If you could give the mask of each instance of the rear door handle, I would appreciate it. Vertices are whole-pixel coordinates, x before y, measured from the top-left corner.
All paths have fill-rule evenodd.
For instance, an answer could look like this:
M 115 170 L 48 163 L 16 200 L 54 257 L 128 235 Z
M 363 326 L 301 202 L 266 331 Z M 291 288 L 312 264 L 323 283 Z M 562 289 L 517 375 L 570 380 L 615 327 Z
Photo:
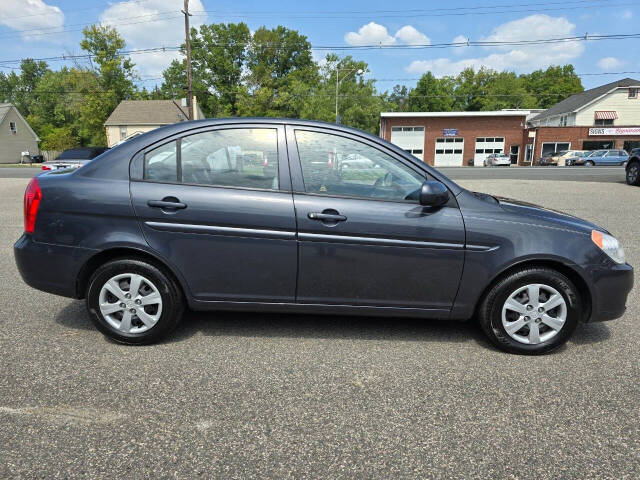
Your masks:
M 337 214 L 317 213 L 313 212 L 308 214 L 308 218 L 312 220 L 316 220 L 328 222 L 335 222 L 346 221 L 347 217 L 343 215 Z
M 170 209 L 183 209 L 187 207 L 187 205 L 178 201 L 156 200 L 149 200 L 147 203 L 148 206 L 153 208 Z

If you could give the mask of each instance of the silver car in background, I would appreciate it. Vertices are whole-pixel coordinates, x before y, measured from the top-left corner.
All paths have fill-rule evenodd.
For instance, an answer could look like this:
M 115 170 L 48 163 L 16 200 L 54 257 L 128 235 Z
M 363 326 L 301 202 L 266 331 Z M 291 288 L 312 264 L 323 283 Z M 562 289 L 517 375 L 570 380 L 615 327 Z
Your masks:
M 484 161 L 484 167 L 491 166 L 507 166 L 507 167 L 511 165 L 511 161 L 510 156 L 504 153 L 495 153 L 488 156 Z

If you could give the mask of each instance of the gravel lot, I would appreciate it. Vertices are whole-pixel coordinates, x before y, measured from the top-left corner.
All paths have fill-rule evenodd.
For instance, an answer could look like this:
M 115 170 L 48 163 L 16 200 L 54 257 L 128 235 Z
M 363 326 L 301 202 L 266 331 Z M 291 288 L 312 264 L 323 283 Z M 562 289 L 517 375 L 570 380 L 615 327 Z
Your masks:
M 580 326 L 569 345 L 545 357 L 510 356 L 491 348 L 475 325 L 418 320 L 247 314 L 190 314 L 168 343 L 145 347 L 126 347 L 105 340 L 90 324 L 82 302 L 40 293 L 23 284 L 14 265 L 12 245 L 22 232 L 22 196 L 27 179 L 0 179 L 6 201 L 0 215 L 0 420 L 0 478 L 419 478 L 489 478 L 518 479 L 567 478 L 637 478 L 640 470 L 640 337 L 638 333 L 640 287 L 631 292 L 626 316 L 613 322 Z M 469 188 L 523 199 L 585 217 L 611 230 L 624 244 L 629 262 L 640 267 L 640 189 L 620 184 L 539 181 L 471 180 L 460 183 Z

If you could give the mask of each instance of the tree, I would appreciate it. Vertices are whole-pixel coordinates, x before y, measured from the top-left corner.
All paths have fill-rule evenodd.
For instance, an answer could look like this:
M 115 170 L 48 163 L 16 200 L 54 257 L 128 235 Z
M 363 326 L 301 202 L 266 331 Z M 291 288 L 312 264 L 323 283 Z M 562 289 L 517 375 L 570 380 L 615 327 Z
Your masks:
M 125 42 L 114 28 L 107 26 L 99 26 L 93 25 L 83 29 L 84 38 L 81 42 L 81 48 L 90 54 L 91 58 L 89 71 L 97 75 L 98 82 L 97 89 L 86 96 L 80 117 L 81 121 L 80 136 L 90 144 L 101 145 L 106 144 L 106 135 L 104 127 L 105 120 L 122 100 L 132 98 L 136 90 L 133 81 L 135 77 L 131 60 L 123 56 L 120 51 L 125 48 Z
M 454 83 L 451 77 L 436 78 L 431 72 L 426 72 L 419 80 L 415 88 L 411 89 L 408 95 L 409 111 L 452 111 L 454 103 Z
M 46 62 L 41 61 L 37 61 L 28 58 L 21 61 L 20 74 L 15 72 L 11 72 L 7 75 L 0 71 L 0 101 L 10 102 L 25 116 L 29 115 L 34 99 L 32 93 L 41 79 L 49 69 Z
M 516 108 L 537 108 L 537 99 L 526 90 L 523 79 L 512 72 L 494 73 L 485 86 L 485 92 L 486 96 L 482 98 L 482 110 L 496 110 Z
M 544 70 L 537 70 L 529 74 L 522 75 L 523 82 L 525 89 L 537 99 L 537 107 L 547 109 L 571 95 L 584 91 L 580 78 L 575 72 L 573 65 L 566 65 L 564 66 L 551 66 Z
M 195 85 L 194 89 L 201 98 L 201 102 L 208 111 L 216 115 L 237 115 L 237 96 L 242 87 L 243 70 L 251 37 L 249 29 L 245 23 L 221 24 L 201 25 L 199 32 L 192 28 L 191 34 L 192 52 L 192 69 Z
M 391 111 L 400 112 L 404 112 L 408 111 L 409 107 L 409 90 L 406 85 L 400 85 L 398 84 L 394 86 L 391 94 L 386 95 L 386 110 Z

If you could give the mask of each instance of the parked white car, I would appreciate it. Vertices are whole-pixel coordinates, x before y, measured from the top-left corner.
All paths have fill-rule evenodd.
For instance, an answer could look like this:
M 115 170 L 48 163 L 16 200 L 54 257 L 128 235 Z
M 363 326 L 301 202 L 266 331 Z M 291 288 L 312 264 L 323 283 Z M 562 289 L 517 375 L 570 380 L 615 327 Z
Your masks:
M 484 161 L 484 167 L 491 166 L 511 166 L 511 161 L 510 156 L 504 153 L 500 153 L 498 154 L 492 154 L 488 156 Z

